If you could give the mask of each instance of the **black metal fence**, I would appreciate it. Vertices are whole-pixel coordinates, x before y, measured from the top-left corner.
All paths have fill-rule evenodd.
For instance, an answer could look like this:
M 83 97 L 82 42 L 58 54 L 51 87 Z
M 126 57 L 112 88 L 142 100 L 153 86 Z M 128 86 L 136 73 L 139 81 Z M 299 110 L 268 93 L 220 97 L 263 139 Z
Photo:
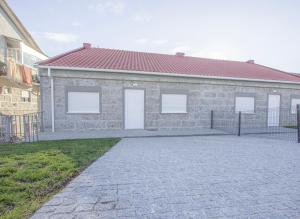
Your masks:
M 254 113 L 250 113 L 236 112 L 230 109 L 228 110 L 221 109 L 208 111 L 210 118 L 210 128 L 219 130 L 224 132 L 224 134 L 230 134 L 239 136 L 244 135 L 251 135 L 256 137 L 260 137 L 286 140 L 300 143 L 300 105 L 297 105 L 297 107 L 294 111 L 289 108 L 276 108 L 272 109 L 268 108 L 257 108 Z M 43 112 L 38 112 L 34 113 L 30 113 L 21 115 L 6 115 L 0 114 L 0 144 L 7 143 L 33 142 L 39 140 L 39 133 L 44 131 Z
M 43 112 L 38 112 L 34 113 L 30 113 L 21 115 L 4 115 L 0 114 L 0 144 L 9 143 L 32 142 L 40 140 L 39 139 L 39 133 L 44 130 L 43 129 Z
M 290 108 L 258 108 L 255 112 L 251 113 L 236 112 L 232 110 L 212 110 L 210 113 L 211 129 L 217 129 L 222 131 L 227 134 L 231 134 L 239 136 L 244 135 L 250 135 L 258 137 L 271 138 L 293 141 L 300 141 L 300 106 L 296 106 L 299 108 L 293 112 Z

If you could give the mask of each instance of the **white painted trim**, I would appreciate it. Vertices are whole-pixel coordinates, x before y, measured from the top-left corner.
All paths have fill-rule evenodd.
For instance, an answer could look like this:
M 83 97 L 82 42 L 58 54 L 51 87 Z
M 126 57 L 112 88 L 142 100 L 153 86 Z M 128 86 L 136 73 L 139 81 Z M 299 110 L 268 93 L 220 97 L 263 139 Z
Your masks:
M 52 132 L 55 132 L 55 128 L 54 115 L 55 117 L 54 110 L 54 84 L 53 77 L 50 78 L 51 95 L 51 122 Z
M 91 112 L 83 111 L 69 111 L 65 113 L 70 114 L 99 114 L 102 112 L 98 111 Z
M 48 58 L 48 57 L 33 49 L 25 44 L 26 43 L 21 42 L 21 46 L 22 54 L 23 57 L 23 52 L 25 52 L 34 56 L 42 60 L 44 60 Z
M 188 75 L 172 73 L 155 72 L 137 71 L 122 70 L 106 69 L 89 68 L 71 67 L 51 66 L 50 65 L 51 69 L 64 70 L 84 71 L 103 72 L 119 73 L 136 74 L 147 75 L 168 76 L 176 77 L 193 78 L 213 79 L 226 80 L 244 81 L 259 82 L 275 83 L 290 84 L 299 84 L 300 86 L 300 82 L 285 81 L 279 80 L 274 80 L 254 79 L 247 78 L 229 77 L 214 76 L 196 75 Z M 39 65 L 38 68 L 49 68 L 49 66 L 47 66 Z
M 21 63 L 24 64 L 24 54 L 22 50 L 21 55 Z

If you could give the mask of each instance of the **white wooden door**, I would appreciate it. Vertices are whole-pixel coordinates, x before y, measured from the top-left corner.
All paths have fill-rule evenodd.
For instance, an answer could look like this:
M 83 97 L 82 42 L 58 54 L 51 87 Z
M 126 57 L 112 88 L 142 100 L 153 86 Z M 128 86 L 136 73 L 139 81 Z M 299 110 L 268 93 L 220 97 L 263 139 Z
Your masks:
M 268 126 L 279 126 L 280 118 L 280 95 L 269 95 L 268 98 Z
M 125 89 L 125 96 L 124 94 L 125 101 L 124 99 L 125 104 L 124 108 L 125 112 L 124 111 L 125 121 L 125 129 L 144 129 L 144 90 L 134 89 Z

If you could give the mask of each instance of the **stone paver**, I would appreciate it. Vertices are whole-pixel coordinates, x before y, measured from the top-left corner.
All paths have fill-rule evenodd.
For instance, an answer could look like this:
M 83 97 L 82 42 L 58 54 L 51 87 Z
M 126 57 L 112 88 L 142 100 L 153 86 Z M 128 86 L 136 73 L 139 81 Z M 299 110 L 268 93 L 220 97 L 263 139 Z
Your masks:
M 124 139 L 101 158 L 95 162 L 78 177 L 71 182 L 65 189 L 42 207 L 32 218 L 123 218 L 273 218 L 300 218 L 300 144 L 269 139 L 251 137 L 219 136 L 195 137 L 132 138 Z

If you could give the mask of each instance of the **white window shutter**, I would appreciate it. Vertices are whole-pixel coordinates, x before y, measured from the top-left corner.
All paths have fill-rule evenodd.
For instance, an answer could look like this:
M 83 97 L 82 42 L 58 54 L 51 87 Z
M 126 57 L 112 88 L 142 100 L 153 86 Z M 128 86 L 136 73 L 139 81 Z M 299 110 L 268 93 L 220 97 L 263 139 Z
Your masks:
M 68 113 L 99 113 L 100 111 L 100 109 L 99 92 L 68 92 Z
M 235 104 L 235 111 L 236 113 L 240 112 L 245 113 L 254 113 L 255 111 L 255 98 L 253 97 L 236 97 Z
M 162 94 L 162 109 L 162 113 L 187 113 L 187 95 L 183 94 Z
M 295 114 L 297 111 L 297 105 L 300 104 L 300 99 L 294 98 L 293 98 L 291 102 L 291 113 Z

